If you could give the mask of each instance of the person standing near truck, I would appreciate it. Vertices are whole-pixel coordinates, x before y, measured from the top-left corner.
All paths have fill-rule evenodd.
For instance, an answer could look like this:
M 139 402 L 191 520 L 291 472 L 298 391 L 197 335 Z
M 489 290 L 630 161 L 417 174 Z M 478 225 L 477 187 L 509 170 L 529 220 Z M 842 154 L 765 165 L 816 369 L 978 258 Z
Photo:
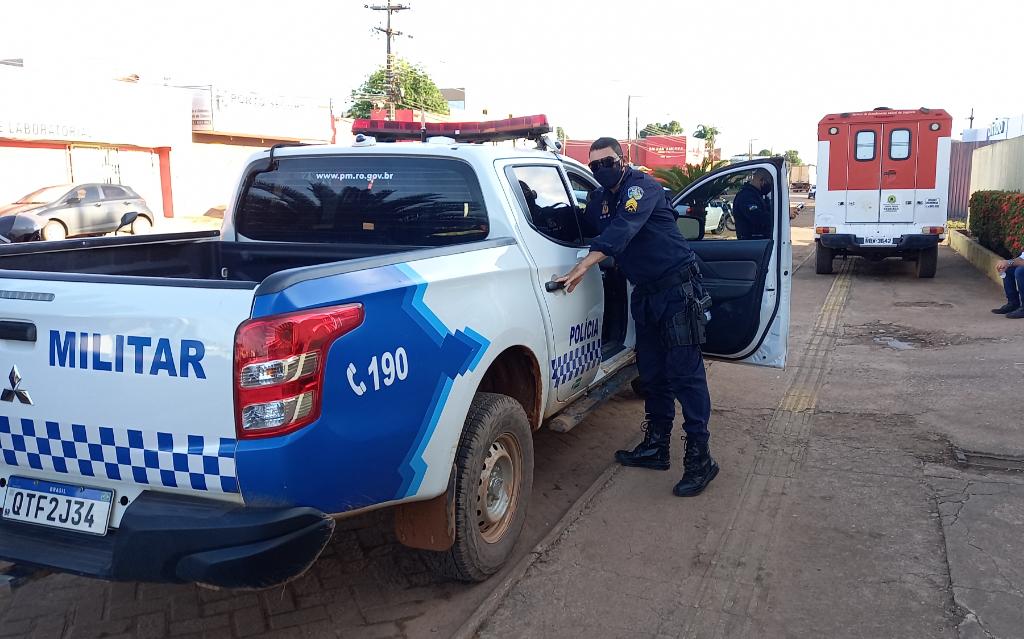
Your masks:
M 734 198 L 733 209 L 737 239 L 771 239 L 773 231 L 772 206 L 767 200 L 772 189 L 772 179 L 769 173 L 763 169 L 757 169 L 749 181 L 744 185 Z
M 675 216 L 660 184 L 647 175 L 623 164 L 621 147 L 615 139 L 606 137 L 595 140 L 590 147 L 589 166 L 601 187 L 592 194 L 581 222 L 587 236 L 597 235 L 588 254 L 566 275 L 557 279 L 570 294 L 591 267 L 611 255 L 633 286 L 631 309 L 636 328 L 636 353 L 640 380 L 646 392 L 644 438 L 633 450 L 617 450 L 615 457 L 622 465 L 667 471 L 671 467 L 670 444 L 677 399 L 682 405 L 685 432 L 684 475 L 672 491 L 677 496 L 699 495 L 720 471 L 710 454 L 708 424 L 711 406 L 702 352 L 710 300 L 703 288 L 695 256 L 676 225 Z

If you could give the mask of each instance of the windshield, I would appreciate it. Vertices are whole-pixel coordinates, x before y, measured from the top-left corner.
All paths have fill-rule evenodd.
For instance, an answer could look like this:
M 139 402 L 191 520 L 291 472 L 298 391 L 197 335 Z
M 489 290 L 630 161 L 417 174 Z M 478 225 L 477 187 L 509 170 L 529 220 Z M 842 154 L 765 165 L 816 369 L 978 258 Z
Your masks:
M 43 204 L 52 202 L 58 199 L 68 191 L 70 187 L 67 185 L 56 185 L 42 188 L 23 197 L 16 202 L 18 204 L 43 203 Z
M 281 158 L 277 170 L 254 175 L 244 193 L 235 219 L 238 231 L 251 239 L 277 241 L 415 246 L 438 246 L 474 241 L 487 237 L 489 225 L 479 184 L 471 167 L 460 161 L 441 158 L 370 156 Z

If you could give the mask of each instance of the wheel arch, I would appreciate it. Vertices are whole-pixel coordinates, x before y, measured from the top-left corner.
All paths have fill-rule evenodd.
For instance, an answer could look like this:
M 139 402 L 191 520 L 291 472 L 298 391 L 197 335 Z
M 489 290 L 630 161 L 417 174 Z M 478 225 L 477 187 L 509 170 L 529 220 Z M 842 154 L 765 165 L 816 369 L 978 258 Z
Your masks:
M 531 349 L 525 346 L 519 345 L 506 348 L 491 362 L 478 385 L 477 392 L 488 392 L 506 395 L 516 400 L 522 405 L 533 430 L 539 429 L 542 422 L 543 408 L 542 402 L 543 396 L 542 379 L 539 362 Z

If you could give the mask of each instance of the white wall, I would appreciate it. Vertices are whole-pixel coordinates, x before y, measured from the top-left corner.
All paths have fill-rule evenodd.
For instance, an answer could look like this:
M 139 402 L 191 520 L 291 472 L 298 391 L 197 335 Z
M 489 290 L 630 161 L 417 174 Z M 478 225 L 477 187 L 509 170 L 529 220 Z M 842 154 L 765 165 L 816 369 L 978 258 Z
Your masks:
M 1024 191 L 1024 137 L 1018 137 L 979 148 L 973 151 L 972 159 L 970 193 L 981 190 L 993 190 Z

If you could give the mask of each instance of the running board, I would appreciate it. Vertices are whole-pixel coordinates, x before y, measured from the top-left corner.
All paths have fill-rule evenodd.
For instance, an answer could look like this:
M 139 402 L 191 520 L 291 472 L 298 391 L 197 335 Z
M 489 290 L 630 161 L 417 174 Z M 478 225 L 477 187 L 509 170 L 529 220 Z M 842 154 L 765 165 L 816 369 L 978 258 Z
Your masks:
M 568 432 L 578 425 L 591 412 L 602 404 L 608 399 L 625 388 L 639 375 L 635 364 L 631 364 L 613 375 L 599 386 L 590 390 L 587 394 L 575 401 L 562 411 L 545 422 L 546 427 L 555 432 L 564 433 Z

